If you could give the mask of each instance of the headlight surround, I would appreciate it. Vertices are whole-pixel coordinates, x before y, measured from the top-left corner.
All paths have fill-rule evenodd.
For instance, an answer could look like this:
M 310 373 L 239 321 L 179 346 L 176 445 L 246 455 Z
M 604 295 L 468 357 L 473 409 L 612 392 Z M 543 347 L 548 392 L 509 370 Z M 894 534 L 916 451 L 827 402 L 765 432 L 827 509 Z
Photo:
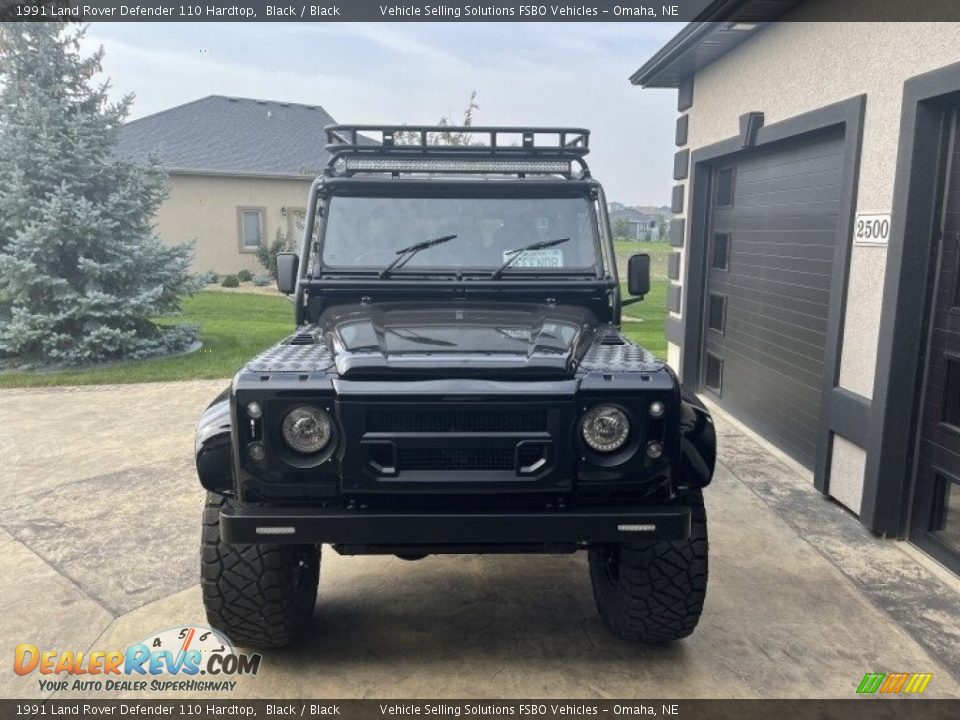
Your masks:
M 621 449 L 626 443 L 630 434 L 630 422 L 625 412 L 619 408 L 611 405 L 599 405 L 589 410 L 583 417 L 580 424 L 583 440 L 593 450 L 600 453 L 609 453 Z
M 287 446 L 296 452 L 305 455 L 310 455 L 320 452 L 328 446 L 333 436 L 333 421 L 329 414 L 320 408 L 308 405 L 303 405 L 292 408 L 284 417 L 281 427 L 281 432 L 283 439 Z

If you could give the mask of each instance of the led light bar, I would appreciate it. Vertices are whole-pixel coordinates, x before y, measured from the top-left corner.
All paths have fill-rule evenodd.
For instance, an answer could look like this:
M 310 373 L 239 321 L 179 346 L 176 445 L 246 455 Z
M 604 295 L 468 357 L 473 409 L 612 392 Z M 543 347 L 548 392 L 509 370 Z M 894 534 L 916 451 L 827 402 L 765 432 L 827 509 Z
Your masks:
M 570 160 L 511 160 L 501 159 L 453 160 L 437 158 L 422 159 L 404 158 L 376 158 L 350 157 L 345 159 L 344 169 L 348 172 L 368 171 L 373 172 L 425 172 L 501 173 L 508 174 L 522 173 L 541 174 L 559 174 L 568 175 L 572 172 Z

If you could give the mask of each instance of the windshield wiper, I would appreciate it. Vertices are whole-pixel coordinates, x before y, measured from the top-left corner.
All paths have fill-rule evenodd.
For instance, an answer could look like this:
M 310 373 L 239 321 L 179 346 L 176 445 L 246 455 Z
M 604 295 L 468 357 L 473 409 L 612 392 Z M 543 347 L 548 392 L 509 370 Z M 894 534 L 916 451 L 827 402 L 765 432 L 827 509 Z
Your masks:
M 380 271 L 379 276 L 380 279 L 386 278 L 393 270 L 401 268 L 419 252 L 427 248 L 447 242 L 458 237 L 456 234 L 452 234 L 420 242 L 405 248 L 396 251 L 397 258 Z
M 571 239 L 568 237 L 558 239 L 536 242 L 518 249 L 508 252 L 509 257 L 503 262 L 501 266 L 491 273 L 490 279 L 496 279 L 500 277 L 504 271 L 514 264 L 517 260 L 529 251 L 544 249 L 567 242 Z
M 385 328 L 383 332 L 392 334 L 402 339 L 413 343 L 446 347 L 456 347 L 457 343 L 422 335 L 414 331 L 407 329 Z

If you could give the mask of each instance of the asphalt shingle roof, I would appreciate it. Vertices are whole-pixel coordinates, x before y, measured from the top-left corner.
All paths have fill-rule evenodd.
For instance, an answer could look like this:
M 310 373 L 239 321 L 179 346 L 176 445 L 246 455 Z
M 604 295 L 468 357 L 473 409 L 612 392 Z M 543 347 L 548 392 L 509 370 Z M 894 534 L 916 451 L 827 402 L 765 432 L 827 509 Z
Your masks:
M 125 159 L 141 161 L 153 152 L 167 169 L 214 173 L 233 173 L 306 177 L 316 176 L 326 163 L 324 126 L 335 122 L 323 107 L 213 95 L 129 122 L 123 126 L 116 154 Z

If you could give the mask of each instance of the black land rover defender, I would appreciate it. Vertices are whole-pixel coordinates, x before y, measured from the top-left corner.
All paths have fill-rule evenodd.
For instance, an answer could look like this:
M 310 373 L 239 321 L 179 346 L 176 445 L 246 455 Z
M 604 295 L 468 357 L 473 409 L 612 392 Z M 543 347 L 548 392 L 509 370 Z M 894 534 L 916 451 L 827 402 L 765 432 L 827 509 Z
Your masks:
M 628 640 L 662 643 L 690 635 L 701 614 L 707 582 L 707 531 L 702 492 L 714 473 L 715 435 L 710 414 L 695 396 L 682 389 L 673 371 L 620 333 L 621 308 L 649 290 L 649 256 L 635 255 L 629 259 L 627 284 L 632 300 L 622 300 L 604 193 L 584 163 L 590 133 L 584 129 L 328 126 L 330 162 L 311 188 L 301 251 L 278 256 L 278 287 L 295 298 L 296 333 L 249 362 L 202 416 L 196 438 L 196 460 L 200 481 L 209 494 L 203 519 L 202 588 L 209 622 L 241 645 L 281 646 L 297 639 L 314 611 L 323 542 L 344 554 L 393 554 L 409 560 L 437 553 L 563 553 L 586 550 L 598 613 L 613 633 Z M 470 140 L 457 145 L 435 145 L 438 134 L 454 132 Z

